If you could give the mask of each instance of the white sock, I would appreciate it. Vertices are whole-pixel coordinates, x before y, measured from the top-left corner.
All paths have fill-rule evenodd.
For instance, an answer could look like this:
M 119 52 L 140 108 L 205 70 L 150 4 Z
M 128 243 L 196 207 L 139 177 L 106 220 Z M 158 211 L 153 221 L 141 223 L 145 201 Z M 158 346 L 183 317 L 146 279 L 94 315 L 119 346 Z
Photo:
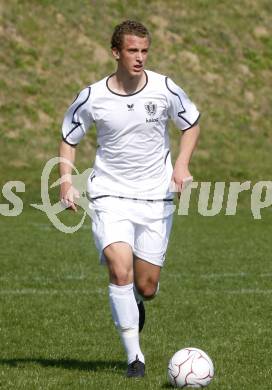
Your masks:
M 113 319 L 116 326 L 118 330 L 127 354 L 128 365 L 137 358 L 137 354 L 140 361 L 145 362 L 144 357 L 140 348 L 139 341 L 139 333 L 138 329 L 139 325 L 139 313 L 136 301 L 134 296 L 133 289 L 133 283 L 123 286 L 119 286 L 112 284 L 109 285 L 109 295 L 112 314 Z

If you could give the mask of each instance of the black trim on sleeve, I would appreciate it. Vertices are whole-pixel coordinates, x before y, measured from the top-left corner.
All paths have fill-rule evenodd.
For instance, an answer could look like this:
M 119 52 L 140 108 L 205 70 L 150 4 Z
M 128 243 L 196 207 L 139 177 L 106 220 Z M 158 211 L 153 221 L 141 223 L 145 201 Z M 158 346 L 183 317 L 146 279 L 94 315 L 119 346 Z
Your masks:
M 165 77 L 165 83 L 167 88 L 173 95 L 177 96 L 181 105 L 182 109 L 182 110 L 178 112 L 178 116 L 184 120 L 188 125 L 192 126 L 192 124 L 181 114 L 184 114 L 186 111 L 183 105 L 181 98 L 179 94 L 171 90 L 168 84 L 168 77 Z
M 166 161 L 168 156 L 170 152 L 170 150 L 168 150 L 165 156 L 164 162 L 166 165 Z
M 62 135 L 62 140 L 70 146 L 74 147 L 74 148 L 79 144 L 73 144 L 69 143 Z
M 78 92 L 76 96 L 71 104 L 71 105 L 74 104 L 79 96 L 80 92 L 79 94 Z
M 200 112 L 195 122 L 191 125 L 189 125 L 191 126 L 185 129 L 180 129 L 185 132 L 186 131 L 197 125 L 199 121 L 201 115 Z
M 88 100 L 90 96 L 91 92 L 91 87 L 87 87 L 88 89 L 88 94 L 87 98 L 76 107 L 73 113 L 72 120 L 72 124 L 76 125 L 69 131 L 67 135 L 66 135 L 64 140 L 66 141 L 67 137 L 77 128 L 82 125 L 82 123 L 75 121 L 74 117 L 78 109 L 85 104 Z M 77 99 L 76 97 L 75 101 Z M 67 142 L 68 144 L 70 143 L 68 142 Z
M 92 183 L 93 179 L 97 176 L 93 173 L 91 177 L 89 178 Z

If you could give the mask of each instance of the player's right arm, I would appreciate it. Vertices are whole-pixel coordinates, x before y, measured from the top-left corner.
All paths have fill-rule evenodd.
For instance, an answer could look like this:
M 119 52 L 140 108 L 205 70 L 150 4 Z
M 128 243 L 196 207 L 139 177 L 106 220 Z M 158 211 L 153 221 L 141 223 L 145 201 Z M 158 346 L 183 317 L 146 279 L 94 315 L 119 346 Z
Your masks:
M 78 211 L 75 202 L 75 198 L 79 197 L 79 193 L 72 185 L 72 169 L 76 154 L 76 146 L 87 132 L 94 120 L 91 111 L 90 103 L 91 87 L 87 87 L 81 91 L 74 101 L 68 109 L 64 117 L 62 128 L 62 140 L 59 149 L 59 156 L 62 158 L 59 167 L 61 180 L 60 193 L 60 199 L 65 206 L 75 211 Z
M 68 144 L 64 141 L 61 141 L 59 149 L 59 155 L 61 159 L 59 167 L 61 180 L 60 189 L 60 199 L 64 206 L 73 210 L 74 211 L 78 211 L 75 203 L 75 198 L 79 198 L 79 193 L 72 185 L 72 166 L 75 160 L 76 148 Z

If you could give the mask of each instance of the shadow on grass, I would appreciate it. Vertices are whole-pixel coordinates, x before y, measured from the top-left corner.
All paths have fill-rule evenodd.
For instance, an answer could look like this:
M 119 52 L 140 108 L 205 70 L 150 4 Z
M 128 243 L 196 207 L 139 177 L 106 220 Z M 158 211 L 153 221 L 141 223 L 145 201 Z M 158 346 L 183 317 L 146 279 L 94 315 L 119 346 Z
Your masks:
M 105 370 L 109 371 L 124 371 L 127 366 L 125 362 L 117 361 L 83 361 L 71 359 L 53 359 L 31 358 L 16 358 L 14 359 L 0 359 L 0 365 L 6 365 L 12 367 L 17 367 L 24 366 L 30 364 L 37 364 L 44 367 L 53 367 L 62 368 L 70 370 L 97 371 Z
M 164 383 L 161 387 L 161 388 L 166 389 L 173 389 L 173 386 L 169 383 L 165 382 L 167 383 Z

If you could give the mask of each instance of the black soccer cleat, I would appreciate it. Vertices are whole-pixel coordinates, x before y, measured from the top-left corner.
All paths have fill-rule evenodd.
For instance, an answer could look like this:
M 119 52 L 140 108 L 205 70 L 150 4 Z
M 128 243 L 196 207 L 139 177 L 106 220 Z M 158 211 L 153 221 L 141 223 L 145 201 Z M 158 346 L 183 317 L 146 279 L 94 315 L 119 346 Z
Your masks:
M 141 332 L 144 326 L 145 320 L 145 309 L 143 301 L 139 301 L 139 303 L 137 303 L 138 308 L 139 312 L 139 332 Z
M 129 364 L 127 370 L 126 376 L 129 378 L 140 378 L 144 377 L 145 373 L 145 364 L 138 359 L 138 355 L 136 355 L 136 360 Z

